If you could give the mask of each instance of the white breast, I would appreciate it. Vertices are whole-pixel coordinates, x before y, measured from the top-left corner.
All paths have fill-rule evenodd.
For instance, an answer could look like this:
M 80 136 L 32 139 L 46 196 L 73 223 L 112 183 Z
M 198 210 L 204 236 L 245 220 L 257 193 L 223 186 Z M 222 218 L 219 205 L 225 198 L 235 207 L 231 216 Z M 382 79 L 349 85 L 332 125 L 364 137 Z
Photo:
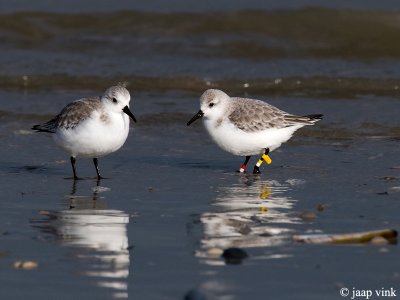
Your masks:
M 254 155 L 262 153 L 268 148 L 273 151 L 279 147 L 291 137 L 296 130 L 303 126 L 302 125 L 294 126 L 278 129 L 273 128 L 255 132 L 246 132 L 239 129 L 232 123 L 226 120 L 225 120 L 219 124 L 215 122 L 204 118 L 204 123 L 205 127 L 212 138 L 222 149 L 232 154 L 241 156 Z
M 72 129 L 59 128 L 54 136 L 55 142 L 72 156 L 96 157 L 100 157 L 116 151 L 123 145 L 127 138 L 129 131 L 129 117 L 122 112 L 120 113 L 109 113 L 107 118 L 105 120 L 100 118 L 100 113 L 96 111 L 92 113 L 91 117 L 81 123 Z

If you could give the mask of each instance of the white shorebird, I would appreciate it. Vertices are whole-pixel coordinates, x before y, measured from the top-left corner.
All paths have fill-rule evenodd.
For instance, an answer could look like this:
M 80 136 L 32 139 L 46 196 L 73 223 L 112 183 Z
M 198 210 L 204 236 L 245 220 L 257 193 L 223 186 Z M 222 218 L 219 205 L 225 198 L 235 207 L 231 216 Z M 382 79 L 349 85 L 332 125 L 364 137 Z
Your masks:
M 298 116 L 287 113 L 265 102 L 258 100 L 234 97 L 230 97 L 221 90 L 213 89 L 209 89 L 204 92 L 200 99 L 200 110 L 191 118 L 187 124 L 188 126 L 196 120 L 200 118 L 204 119 L 204 125 L 214 142 L 224 150 L 238 156 L 246 156 L 245 161 L 239 171 L 244 172 L 251 156 L 263 154 L 254 167 L 253 173 L 260 173 L 259 167 L 264 160 L 268 165 L 271 161 L 268 153 L 276 149 L 291 138 L 294 132 L 305 125 L 312 125 L 317 121 L 322 119 L 323 114 L 315 114 L 302 116 Z
M 129 116 L 136 122 L 136 120 L 129 108 L 130 94 L 124 85 L 117 85 L 107 89 L 102 97 L 85 98 L 74 101 L 68 104 L 59 114 L 49 121 L 45 123 L 33 126 L 32 129 L 41 132 L 45 132 L 52 133 L 56 144 L 69 153 L 73 172 L 73 178 L 78 179 L 76 172 L 75 163 L 77 157 L 88 157 L 92 158 L 96 169 L 98 179 L 102 178 L 99 171 L 98 164 L 98 158 L 109 154 L 118 150 L 126 141 L 129 131 Z

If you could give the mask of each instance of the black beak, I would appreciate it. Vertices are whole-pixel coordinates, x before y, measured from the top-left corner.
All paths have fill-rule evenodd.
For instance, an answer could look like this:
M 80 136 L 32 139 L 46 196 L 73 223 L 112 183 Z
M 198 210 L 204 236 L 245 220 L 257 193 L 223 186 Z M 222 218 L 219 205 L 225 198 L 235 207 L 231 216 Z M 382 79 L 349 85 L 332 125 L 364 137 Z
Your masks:
M 123 112 L 125 113 L 130 117 L 131 117 L 134 122 L 137 122 L 136 119 L 133 114 L 130 110 L 128 106 L 126 106 L 123 108 Z
M 193 122 L 202 117 L 203 117 L 204 113 L 203 114 L 202 110 L 200 110 L 187 122 L 187 126 L 191 125 Z

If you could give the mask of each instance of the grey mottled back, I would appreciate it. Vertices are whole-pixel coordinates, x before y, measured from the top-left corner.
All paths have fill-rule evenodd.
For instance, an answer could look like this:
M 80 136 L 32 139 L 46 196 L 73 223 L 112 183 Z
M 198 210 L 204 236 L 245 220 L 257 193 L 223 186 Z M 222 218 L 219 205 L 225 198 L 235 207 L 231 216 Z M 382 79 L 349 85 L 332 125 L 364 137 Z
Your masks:
M 289 114 L 263 101 L 243 98 L 238 98 L 232 97 L 231 99 L 232 103 L 231 110 L 228 114 L 228 119 L 240 129 L 247 132 L 254 132 L 272 128 L 280 129 L 281 128 L 298 125 L 311 125 L 317 120 L 307 116 L 297 116 Z
M 58 127 L 66 129 L 71 129 L 77 126 L 81 122 L 85 120 L 90 117 L 91 112 L 100 108 L 101 104 L 100 97 L 94 98 L 88 98 L 80 99 L 70 103 L 56 116 L 52 119 L 45 123 L 33 126 L 32 129 L 45 132 L 55 133 Z

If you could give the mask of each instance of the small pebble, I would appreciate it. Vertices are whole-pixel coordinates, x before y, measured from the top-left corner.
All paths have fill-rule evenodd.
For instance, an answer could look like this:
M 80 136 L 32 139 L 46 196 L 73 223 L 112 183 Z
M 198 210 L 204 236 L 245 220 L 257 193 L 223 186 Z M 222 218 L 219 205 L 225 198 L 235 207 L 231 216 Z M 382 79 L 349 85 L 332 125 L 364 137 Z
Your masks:
M 233 247 L 231 248 L 225 249 L 222 255 L 222 256 L 225 260 L 225 263 L 228 264 L 241 264 L 243 259 L 247 258 L 248 256 L 248 254 L 243 250 L 239 248 L 235 248 Z
M 33 261 L 32 261 L 26 260 L 28 261 L 18 261 L 14 262 L 14 268 L 19 269 L 30 270 L 35 269 L 37 268 L 39 264 L 37 262 Z

